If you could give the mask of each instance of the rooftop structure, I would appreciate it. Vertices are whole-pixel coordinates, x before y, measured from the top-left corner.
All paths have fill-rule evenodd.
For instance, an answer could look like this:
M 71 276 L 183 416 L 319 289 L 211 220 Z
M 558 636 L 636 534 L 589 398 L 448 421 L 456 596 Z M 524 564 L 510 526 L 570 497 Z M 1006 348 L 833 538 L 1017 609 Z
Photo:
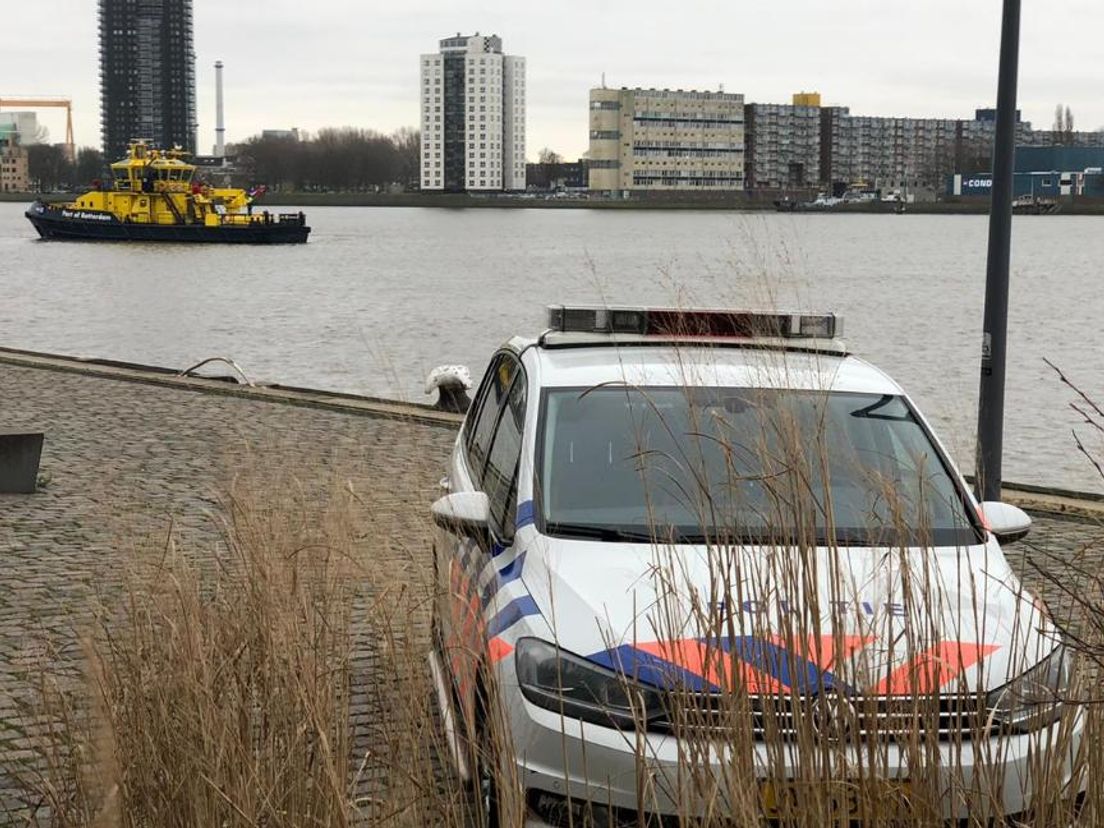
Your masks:
M 300 140 L 300 133 L 298 128 L 293 127 L 290 129 L 262 129 L 261 136 L 262 139 L 279 139 L 296 141 Z

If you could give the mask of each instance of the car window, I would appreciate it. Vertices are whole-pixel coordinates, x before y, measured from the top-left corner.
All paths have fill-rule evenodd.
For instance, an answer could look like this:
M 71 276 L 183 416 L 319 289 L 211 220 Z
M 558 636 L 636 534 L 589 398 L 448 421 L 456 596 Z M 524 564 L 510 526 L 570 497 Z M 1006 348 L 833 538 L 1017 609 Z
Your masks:
M 525 414 L 526 390 L 525 377 L 518 374 L 509 392 L 508 402 L 501 415 L 490 450 L 483 478 L 483 489 L 490 501 L 491 514 L 493 527 L 500 538 L 512 537 L 516 514 L 516 493 L 518 470 Z
M 473 406 L 474 418 L 468 420 L 470 425 L 466 437 L 469 467 L 473 480 L 478 483 L 482 478 L 483 469 L 499 414 L 513 379 L 517 372 L 517 360 L 509 354 L 499 354 L 491 363 L 482 381 L 475 406 Z
M 736 388 L 609 388 L 555 389 L 544 392 L 537 482 L 543 531 L 553 535 L 636 540 L 670 536 L 689 543 L 708 539 L 782 543 L 798 537 L 851 546 L 913 545 L 956 546 L 980 542 L 963 495 L 949 474 L 947 464 L 902 396 L 891 395 Z

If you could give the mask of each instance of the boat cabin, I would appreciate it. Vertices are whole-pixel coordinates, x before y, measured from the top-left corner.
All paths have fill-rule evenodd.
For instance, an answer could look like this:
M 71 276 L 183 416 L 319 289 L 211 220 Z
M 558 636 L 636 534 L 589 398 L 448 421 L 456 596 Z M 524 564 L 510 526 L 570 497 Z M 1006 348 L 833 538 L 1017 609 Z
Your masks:
M 143 141 L 135 141 L 130 144 L 127 158 L 111 164 L 114 189 L 121 192 L 189 192 L 196 167 L 181 160 L 184 152 L 178 148 L 165 151 L 150 147 Z

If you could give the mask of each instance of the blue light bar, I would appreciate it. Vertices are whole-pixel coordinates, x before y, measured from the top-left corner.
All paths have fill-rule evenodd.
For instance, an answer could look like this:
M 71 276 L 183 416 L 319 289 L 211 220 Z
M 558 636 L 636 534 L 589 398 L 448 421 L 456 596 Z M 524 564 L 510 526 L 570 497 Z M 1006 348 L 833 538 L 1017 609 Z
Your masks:
M 548 307 L 550 329 L 554 331 L 599 334 L 626 334 L 683 338 L 738 339 L 773 338 L 798 339 L 831 339 L 842 335 L 842 317 L 835 314 L 813 314 L 699 309 L 553 305 Z

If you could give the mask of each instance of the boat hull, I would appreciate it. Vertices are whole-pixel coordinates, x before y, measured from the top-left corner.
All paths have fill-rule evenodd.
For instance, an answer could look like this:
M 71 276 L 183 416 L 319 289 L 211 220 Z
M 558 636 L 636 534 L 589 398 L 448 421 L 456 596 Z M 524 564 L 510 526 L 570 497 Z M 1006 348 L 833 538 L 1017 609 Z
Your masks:
M 306 243 L 311 229 L 305 222 L 281 221 L 255 222 L 245 225 L 223 225 L 211 227 L 201 224 L 177 224 L 169 225 L 120 222 L 113 214 L 99 212 L 57 209 L 36 203 L 24 213 L 42 239 L 51 240 L 199 243 L 276 244 Z

